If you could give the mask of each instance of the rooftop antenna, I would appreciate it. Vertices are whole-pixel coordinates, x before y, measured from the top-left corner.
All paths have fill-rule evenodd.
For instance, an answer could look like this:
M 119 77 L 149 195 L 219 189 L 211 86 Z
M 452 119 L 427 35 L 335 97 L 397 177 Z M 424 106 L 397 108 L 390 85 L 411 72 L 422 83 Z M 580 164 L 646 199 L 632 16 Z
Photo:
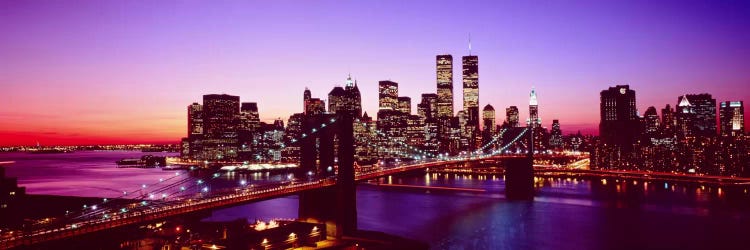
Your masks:
M 471 41 L 471 35 L 469 32 L 469 45 L 468 43 L 469 47 L 469 56 L 471 56 L 471 48 L 472 50 Z

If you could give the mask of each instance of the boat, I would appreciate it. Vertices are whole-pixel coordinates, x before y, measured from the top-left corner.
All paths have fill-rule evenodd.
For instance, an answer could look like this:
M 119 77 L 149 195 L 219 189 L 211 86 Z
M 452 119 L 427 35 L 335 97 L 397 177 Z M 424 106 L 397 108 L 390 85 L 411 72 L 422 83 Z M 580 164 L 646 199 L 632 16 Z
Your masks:
M 161 167 L 166 166 L 166 157 L 149 155 L 145 155 L 140 158 L 130 158 L 122 159 L 115 162 L 121 168 L 127 167 L 144 168 L 150 168 Z

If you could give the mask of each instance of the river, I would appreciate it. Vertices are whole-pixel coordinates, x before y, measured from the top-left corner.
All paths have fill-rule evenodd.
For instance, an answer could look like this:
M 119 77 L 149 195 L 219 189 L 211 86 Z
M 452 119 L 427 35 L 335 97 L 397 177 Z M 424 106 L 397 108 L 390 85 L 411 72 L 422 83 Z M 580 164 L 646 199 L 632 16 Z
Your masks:
M 409 176 L 382 178 L 379 182 L 396 184 L 469 188 L 487 190 L 481 193 L 456 191 L 439 192 L 416 189 L 391 188 L 369 184 L 357 185 L 358 228 L 366 230 L 380 231 L 427 242 L 435 249 L 746 249 L 750 244 L 750 195 L 744 187 L 724 187 L 687 183 L 611 179 L 537 178 L 537 194 L 533 201 L 509 201 L 503 196 L 504 184 L 502 176 L 449 174 L 418 174 Z M 124 158 L 137 158 L 144 154 L 171 155 L 163 153 L 145 153 L 129 151 L 86 151 L 64 154 L 0 153 L 0 161 L 14 160 L 14 164 L 7 167 L 6 175 L 18 178 L 19 184 L 26 187 L 28 193 L 80 196 L 117 197 L 127 190 L 137 190 L 144 184 L 159 186 L 159 178 L 166 182 L 175 182 L 190 177 L 183 171 L 165 171 L 158 169 L 116 168 L 114 161 Z M 293 218 L 297 215 L 297 195 L 214 211 L 209 221 L 222 221 L 240 218 L 254 219 Z M 219 177 L 215 185 L 227 187 L 246 179 L 249 183 L 260 183 L 286 178 L 282 175 L 250 174 Z

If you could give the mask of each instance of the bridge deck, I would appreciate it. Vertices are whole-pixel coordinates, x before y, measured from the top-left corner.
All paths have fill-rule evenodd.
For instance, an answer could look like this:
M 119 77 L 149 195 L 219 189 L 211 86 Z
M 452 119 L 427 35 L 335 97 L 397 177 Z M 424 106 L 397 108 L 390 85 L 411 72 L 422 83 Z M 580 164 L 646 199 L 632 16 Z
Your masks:
M 0 239 L 0 248 L 10 248 L 77 236 L 106 230 L 119 227 L 143 223 L 184 214 L 225 207 L 256 201 L 286 196 L 309 190 L 327 187 L 335 185 L 335 179 L 324 179 L 309 182 L 295 183 L 262 190 L 246 190 L 229 194 L 218 195 L 203 199 L 173 201 L 178 203 L 145 210 L 122 213 L 106 218 L 99 218 L 66 225 L 65 227 L 48 228 L 37 230 L 21 236 Z M 460 163 L 506 158 L 515 158 L 524 156 L 496 156 L 494 157 L 486 157 L 466 158 L 437 161 L 424 161 L 413 164 L 390 167 L 383 167 L 371 172 L 358 173 L 354 179 L 361 181 L 422 169 Z

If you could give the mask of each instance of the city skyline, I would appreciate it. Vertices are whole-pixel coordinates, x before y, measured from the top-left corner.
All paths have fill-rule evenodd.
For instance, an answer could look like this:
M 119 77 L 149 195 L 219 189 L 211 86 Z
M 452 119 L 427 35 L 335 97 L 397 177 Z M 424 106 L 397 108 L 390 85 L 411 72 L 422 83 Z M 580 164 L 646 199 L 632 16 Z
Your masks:
M 535 10 L 559 18 L 570 18 L 574 13 L 597 7 L 620 15 L 604 18 L 624 30 L 610 32 L 586 19 L 585 26 L 570 31 L 599 31 L 605 38 L 588 37 L 579 42 L 574 34 L 549 32 L 560 26 L 544 21 L 540 24 L 524 19 L 531 28 L 530 35 L 502 36 L 519 28 L 505 27 L 507 20 L 477 8 L 478 21 L 498 21 L 503 28 L 495 30 L 477 29 L 459 19 L 439 20 L 433 25 L 445 24 L 452 29 L 431 35 L 415 30 L 429 21 L 416 18 L 428 16 L 428 11 L 392 3 L 373 6 L 347 3 L 342 9 L 376 8 L 374 15 L 395 10 L 395 18 L 415 20 L 400 30 L 384 23 L 369 33 L 349 28 L 366 27 L 360 22 L 344 25 L 331 20 L 317 20 L 326 10 L 305 16 L 316 20 L 308 29 L 325 33 L 317 24 L 335 24 L 330 28 L 334 38 L 319 34 L 304 44 L 279 40 L 285 36 L 304 35 L 307 31 L 293 28 L 305 18 L 274 25 L 288 28 L 256 42 L 255 47 L 238 46 L 242 41 L 264 33 L 262 28 L 250 31 L 240 28 L 249 14 L 241 11 L 212 21 L 186 21 L 193 15 L 214 16 L 224 8 L 253 6 L 210 5 L 216 9 L 197 11 L 189 4 L 158 4 L 155 8 L 170 11 L 164 27 L 180 27 L 175 34 L 159 29 L 158 21 L 145 18 L 156 16 L 137 4 L 89 3 L 79 10 L 60 5 L 28 6 L 34 3 L 1 3 L 0 18 L 16 21 L 16 25 L 0 24 L 0 31 L 10 34 L 1 39 L 0 53 L 10 55 L 1 65 L 10 73 L 0 75 L 5 90 L 0 97 L 10 103 L 0 110 L 0 145 L 85 144 L 176 142 L 185 134 L 185 105 L 198 101 L 196 97 L 205 94 L 229 94 L 241 97 L 240 102 L 256 102 L 261 120 L 267 122 L 301 112 L 301 92 L 308 86 L 316 97 L 324 98 L 331 88 L 344 85 L 348 73 L 357 80 L 362 93 L 362 109 L 372 117 L 378 112 L 377 87 L 380 80 L 391 80 L 399 84 L 399 96 L 412 97 L 411 111 L 417 110 L 418 98 L 424 93 L 436 93 L 435 55 L 453 55 L 453 114 L 462 109 L 460 58 L 469 54 L 468 33 L 472 36 L 472 55 L 479 56 L 481 63 L 479 108 L 489 104 L 497 108 L 496 123 L 501 124 L 507 106 L 519 106 L 519 120 L 526 121 L 528 92 L 533 86 L 539 94 L 539 108 L 543 126 L 549 128 L 553 119 L 559 120 L 564 134 L 580 131 L 596 135 L 599 121 L 597 106 L 599 91 L 609 86 L 628 84 L 638 92 L 637 112 L 642 116 L 648 107 L 677 106 L 676 98 L 686 94 L 710 93 L 719 102 L 746 101 L 750 95 L 746 90 L 750 77 L 746 58 L 750 58 L 749 35 L 741 32 L 749 21 L 738 18 L 743 13 L 726 9 L 732 6 L 712 5 L 706 12 L 698 12 L 698 5 L 660 3 L 655 7 L 637 3 L 627 4 L 628 9 L 618 12 L 611 6 L 567 6 L 570 13 L 554 8 Z M 246 32 L 239 36 L 225 30 L 211 39 L 198 39 L 200 34 L 219 24 L 227 24 L 227 29 Z M 303 7 L 327 7 L 268 4 L 271 16 L 278 15 L 288 7 L 299 13 Z M 108 22 L 92 23 L 97 16 L 88 12 L 93 11 L 125 11 L 120 15 L 108 16 Z M 658 26 L 627 23 L 639 11 Z M 673 7 L 661 10 L 665 15 L 680 18 L 679 25 L 663 20 L 655 12 L 656 7 Z M 388 33 L 403 35 L 403 41 L 367 40 Z M 554 42 L 538 42 L 556 38 L 582 44 L 549 48 Z M 528 12 L 539 6 L 500 6 Z M 30 37 L 25 32 L 38 33 L 53 31 L 60 24 L 63 30 Z M 277 44 L 279 48 L 260 53 L 264 45 Z M 618 38 L 637 43 L 619 44 L 606 40 Z M 182 30 L 196 24 L 205 24 L 196 31 Z M 193 38 L 185 44 L 172 46 L 182 38 Z M 127 39 L 136 39 L 140 46 L 126 44 Z M 593 54 L 587 46 L 605 50 Z M 58 23 L 55 18 L 78 17 Z M 660 39 L 672 36 L 674 45 Z M 362 45 L 375 54 L 358 51 Z M 354 15 L 343 11 L 334 17 Z M 448 4 L 429 8 L 449 9 Z M 128 19 L 144 16 L 131 24 Z M 313 58 L 325 58 L 321 64 Z M 193 51 L 200 47 L 209 52 Z M 577 57 L 571 54 L 588 51 Z M 255 55 L 258 59 L 243 58 Z

